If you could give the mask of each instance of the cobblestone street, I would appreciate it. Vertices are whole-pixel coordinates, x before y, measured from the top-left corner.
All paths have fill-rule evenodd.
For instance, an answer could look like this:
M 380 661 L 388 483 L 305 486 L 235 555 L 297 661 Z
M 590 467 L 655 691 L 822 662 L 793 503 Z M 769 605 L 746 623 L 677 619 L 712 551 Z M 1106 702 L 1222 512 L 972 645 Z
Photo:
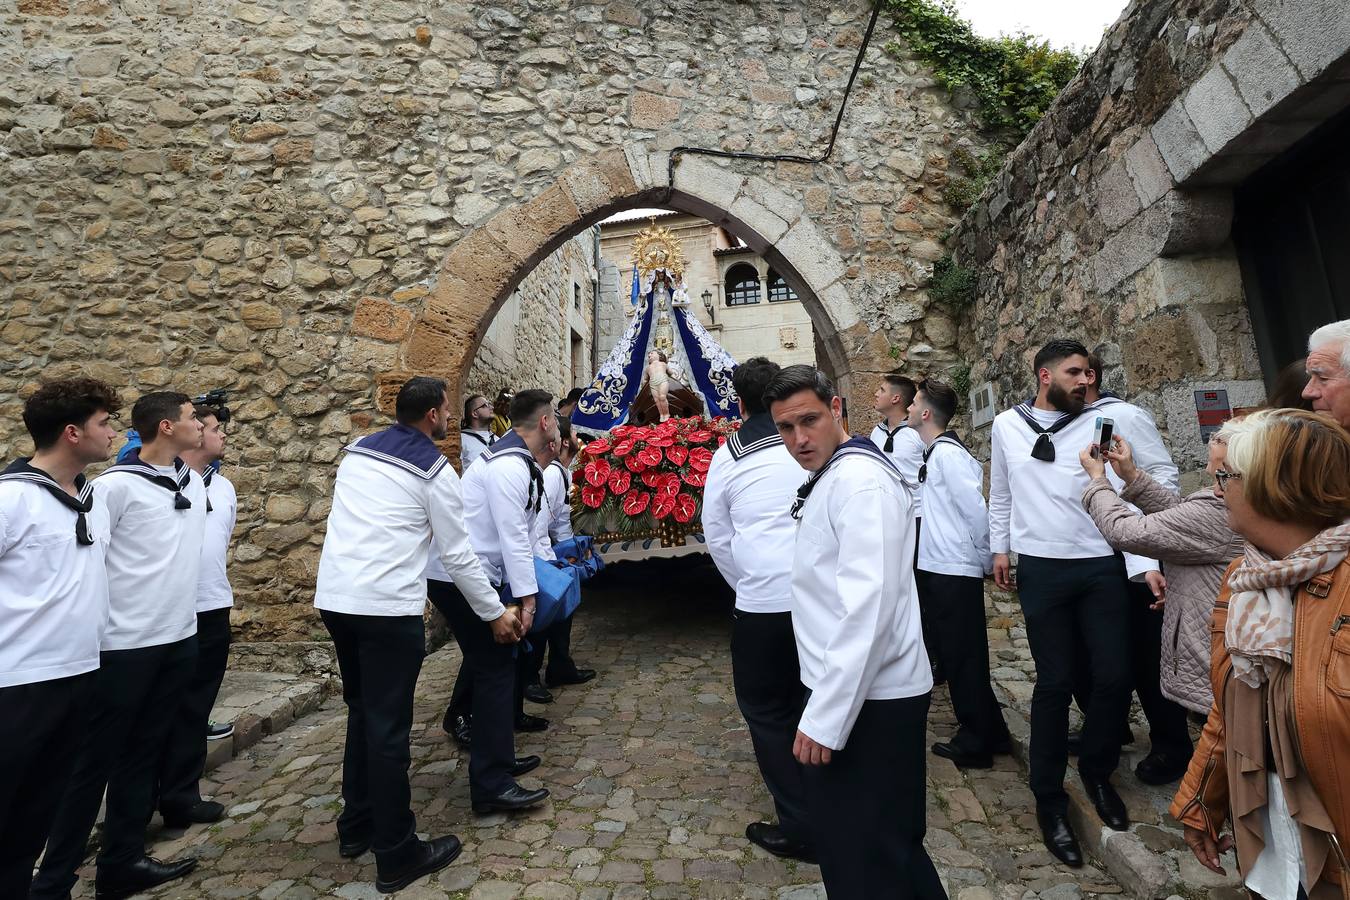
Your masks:
M 772 815 L 732 693 L 728 647 L 730 598 L 712 566 L 687 559 L 613 567 L 601 590 L 590 591 L 577 621 L 573 652 L 580 664 L 598 667 L 601 677 L 587 685 L 560 689 L 553 705 L 530 708 L 554 723 L 544 735 L 518 735 L 517 753 L 541 753 L 545 763 L 522 783 L 551 789 L 551 802 L 527 815 L 475 817 L 469 809 L 466 758 L 439 728 L 460 656 L 453 643 L 427 658 L 419 691 L 412 744 L 414 808 L 423 834 L 456 833 L 466 849 L 454 865 L 400 893 L 403 898 L 529 898 L 824 897 L 817 867 L 775 860 L 743 837 L 746 823 Z M 341 860 L 335 835 L 345 711 L 334 697 L 319 709 L 214 771 L 208 790 L 230 810 L 226 821 L 182 834 L 152 830 L 153 853 L 165 859 L 187 849 L 202 861 L 189 879 L 155 893 L 163 897 L 375 898 L 373 856 Z M 1002 757 L 993 771 L 966 774 L 930 755 L 928 845 L 954 900 L 1018 900 L 1033 891 L 1057 900 L 1122 891 L 1108 876 L 1090 866 L 1074 872 L 1054 865 L 1038 840 L 1029 792 L 1013 758 Z M 947 734 L 952 721 L 944 690 L 938 689 L 930 722 L 930 739 Z M 92 896 L 92 867 L 86 867 L 76 896 Z

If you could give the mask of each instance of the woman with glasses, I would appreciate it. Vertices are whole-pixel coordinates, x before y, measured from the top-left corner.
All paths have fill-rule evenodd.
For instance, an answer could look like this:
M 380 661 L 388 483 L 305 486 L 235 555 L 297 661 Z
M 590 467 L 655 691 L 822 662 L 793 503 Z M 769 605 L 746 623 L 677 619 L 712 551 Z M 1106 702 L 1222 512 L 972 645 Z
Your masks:
M 469 465 L 480 456 L 495 442 L 496 438 L 491 429 L 494 413 L 493 404 L 483 395 L 473 395 L 465 400 L 463 419 L 461 425 L 461 473 L 467 470 Z
M 1092 480 L 1082 496 L 1083 505 L 1109 544 L 1118 550 L 1160 560 L 1166 576 L 1160 671 L 1162 694 L 1199 715 L 1207 714 L 1213 702 L 1209 683 L 1210 617 L 1226 565 L 1243 552 L 1243 539 L 1230 528 L 1222 501 L 1211 488 L 1198 491 L 1182 499 L 1161 485 L 1135 463 L 1129 443 L 1117 435 L 1111 448 L 1094 457 L 1091 446 L 1080 454 L 1080 461 Z M 1140 767 L 1136 774 L 1147 783 L 1165 784 L 1178 779 L 1185 771 L 1189 758 L 1153 760 L 1154 765 Z M 1207 472 L 1221 472 L 1227 450 L 1222 431 L 1209 440 Z M 1104 471 L 1108 462 L 1125 485 L 1119 495 Z
M 1211 676 L 1215 699 L 1199 745 L 1169 812 L 1184 825 L 1186 841 L 1201 864 L 1221 874 L 1220 854 L 1234 845 L 1246 888 L 1266 900 L 1329 899 L 1350 894 L 1350 875 L 1344 849 L 1350 830 L 1350 628 L 1350 434 L 1327 416 L 1293 409 L 1273 409 L 1224 426 L 1228 454 L 1216 474 L 1216 493 L 1226 508 L 1231 528 L 1247 539 L 1245 554 L 1230 566 L 1214 609 Z M 1230 817 L 1233 834 L 1220 836 Z

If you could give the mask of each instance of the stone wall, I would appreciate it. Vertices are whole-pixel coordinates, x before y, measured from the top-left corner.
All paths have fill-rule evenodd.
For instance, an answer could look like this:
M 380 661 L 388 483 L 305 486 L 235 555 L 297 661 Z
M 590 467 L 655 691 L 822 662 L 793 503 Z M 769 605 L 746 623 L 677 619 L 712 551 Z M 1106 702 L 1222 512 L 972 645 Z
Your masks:
M 597 276 L 593 230 L 587 230 L 568 241 L 526 276 L 494 318 L 483 339 L 467 379 L 466 393 L 480 393 L 492 400 L 501 389 L 544 388 L 560 398 L 574 385 L 571 342 L 574 334 L 582 339 L 580 348 L 587 372 L 581 376 L 583 384 L 590 379 L 594 283 Z M 581 300 L 580 307 L 575 303 L 579 288 Z
M 1153 411 L 1184 471 L 1204 465 L 1192 391 L 1225 387 L 1235 408 L 1264 401 L 1264 388 L 1231 235 L 1234 187 L 1350 102 L 1350 18 L 1339 0 L 1134 0 L 1046 116 L 1015 151 L 976 207 L 966 215 L 954 237 L 958 260 L 978 273 L 978 299 L 963 321 L 961 349 L 972 368 L 972 383 L 994 382 L 998 410 L 1034 391 L 1031 357 L 1048 338 L 1073 335 L 1101 353 L 1108 365 L 1105 385 Z M 988 429 L 975 435 L 987 451 Z
M 980 141 L 922 67 L 880 49 L 894 35 L 883 23 L 869 52 L 830 162 L 816 166 L 682 157 L 669 177 L 669 148 L 689 144 L 766 152 L 812 153 L 823 149 L 871 6 L 862 0 L 835 5 L 779 0 L 758 3 L 380 0 L 20 0 L 0 8 L 0 398 L 0 455 L 26 451 L 17 411 L 40 377 L 89 371 L 124 387 L 129 398 L 156 388 L 230 388 L 237 412 L 229 461 L 242 498 L 231 571 L 239 602 L 233 617 L 241 639 L 308 637 L 318 625 L 309 606 L 336 461 L 344 442 L 379 425 L 398 384 L 411 373 L 440 374 L 462 385 L 492 316 L 526 274 L 573 235 L 619 208 L 660 201 L 733 227 L 792 280 L 842 381 L 866 381 L 912 343 L 954 354 L 924 323 L 928 272 L 954 216 L 940 198 L 951 148 Z

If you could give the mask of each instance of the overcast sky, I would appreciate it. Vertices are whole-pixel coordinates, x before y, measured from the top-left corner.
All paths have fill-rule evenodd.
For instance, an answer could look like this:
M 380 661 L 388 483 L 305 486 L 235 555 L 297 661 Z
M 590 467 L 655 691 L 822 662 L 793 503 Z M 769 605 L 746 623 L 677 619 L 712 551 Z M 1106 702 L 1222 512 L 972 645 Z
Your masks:
M 993 37 L 1001 33 L 1013 33 L 1022 30 L 1046 39 L 1056 48 L 1075 47 L 1091 51 L 1098 45 L 1106 29 L 1115 22 L 1127 4 L 1127 0 L 955 0 L 955 5 L 980 34 Z

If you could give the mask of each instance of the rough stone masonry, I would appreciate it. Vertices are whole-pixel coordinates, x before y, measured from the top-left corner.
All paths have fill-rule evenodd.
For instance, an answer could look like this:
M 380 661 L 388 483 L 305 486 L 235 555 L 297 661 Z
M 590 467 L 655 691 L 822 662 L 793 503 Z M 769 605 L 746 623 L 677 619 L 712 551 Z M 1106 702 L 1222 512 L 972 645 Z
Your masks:
M 242 499 L 231 572 L 237 592 L 236 633 L 243 639 L 308 637 L 316 626 L 309 604 L 335 463 L 346 441 L 381 424 L 389 387 L 412 371 L 463 380 L 488 321 L 522 276 L 571 235 L 616 209 L 660 200 L 730 225 L 773 259 L 808 304 L 828 360 L 863 419 L 877 370 L 954 358 L 951 322 L 929 312 L 925 287 L 954 214 L 939 197 L 953 147 L 979 147 L 973 126 L 918 64 L 885 55 L 881 44 L 895 37 L 883 22 L 869 51 L 831 161 L 815 166 L 683 157 L 669 182 L 666 151 L 681 144 L 773 153 L 822 151 L 871 7 L 861 0 L 835 5 L 804 2 L 707 3 L 700 0 L 448 2 L 308 0 L 17 0 L 0 10 L 0 447 L 6 457 L 26 452 L 17 411 L 40 377 L 85 371 L 124 386 L 129 397 L 156 388 L 231 389 L 238 413 L 229 462 Z

